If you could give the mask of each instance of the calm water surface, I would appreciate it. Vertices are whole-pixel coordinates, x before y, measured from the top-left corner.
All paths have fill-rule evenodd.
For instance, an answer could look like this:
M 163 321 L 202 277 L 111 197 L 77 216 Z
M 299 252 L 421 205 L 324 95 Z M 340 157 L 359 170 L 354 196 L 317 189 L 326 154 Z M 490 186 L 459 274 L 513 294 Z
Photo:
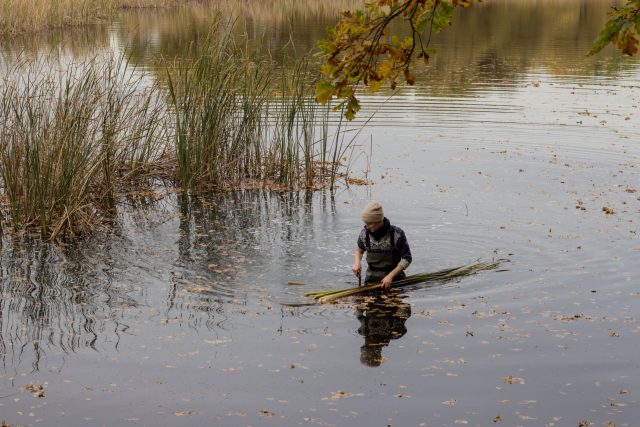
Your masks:
M 637 425 L 640 414 L 640 323 L 640 241 L 637 234 L 640 203 L 639 63 L 607 52 L 596 58 L 583 57 L 603 21 L 608 2 L 595 1 L 493 2 L 456 18 L 454 28 L 435 42 L 438 52 L 431 67 L 421 71 L 421 84 L 395 94 L 364 95 L 362 120 L 376 113 L 348 157 L 352 175 L 373 180 L 371 186 L 341 186 L 334 194 L 243 191 L 194 199 L 171 193 L 121 206 L 119 223 L 111 233 L 60 248 L 24 239 L 4 238 L 0 259 L 0 419 L 16 425 L 77 426 L 165 425 L 178 426 L 458 426 L 516 426 Z M 289 306 L 306 302 L 305 291 L 355 285 L 350 269 L 361 209 L 370 197 L 382 201 L 388 218 L 407 232 L 414 256 L 411 273 L 458 265 L 480 258 L 509 258 L 503 271 L 487 272 L 456 281 L 333 305 Z M 70 57 L 81 58 L 109 49 L 125 50 L 145 69 L 153 71 L 155 58 L 183 53 L 192 35 L 206 27 L 209 17 L 205 9 L 166 13 L 125 13 L 114 25 L 86 35 L 65 34 L 3 43 L 5 61 L 21 50 L 38 54 L 54 48 Z M 250 37 L 268 33 L 260 41 L 275 50 L 292 38 L 300 51 L 309 48 L 335 18 L 334 12 L 278 2 L 279 7 L 246 9 Z M 306 286 L 287 286 L 288 279 L 306 282 Z M 30 392 L 43 386 L 43 398 Z

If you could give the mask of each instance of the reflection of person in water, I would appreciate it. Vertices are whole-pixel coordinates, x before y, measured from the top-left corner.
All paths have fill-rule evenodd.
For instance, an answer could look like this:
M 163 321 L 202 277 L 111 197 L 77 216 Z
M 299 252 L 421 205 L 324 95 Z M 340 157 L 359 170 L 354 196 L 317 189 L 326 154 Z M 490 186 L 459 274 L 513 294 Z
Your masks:
M 358 333 L 364 337 L 365 341 L 361 349 L 361 354 L 360 359 L 363 364 L 374 367 L 382 364 L 382 348 L 388 345 L 391 339 L 398 339 L 405 335 L 407 331 L 405 324 L 406 320 L 410 317 L 411 313 L 410 305 L 402 301 L 401 297 L 397 296 L 378 296 L 372 300 L 367 300 L 357 305 L 356 310 L 357 317 L 360 322 Z

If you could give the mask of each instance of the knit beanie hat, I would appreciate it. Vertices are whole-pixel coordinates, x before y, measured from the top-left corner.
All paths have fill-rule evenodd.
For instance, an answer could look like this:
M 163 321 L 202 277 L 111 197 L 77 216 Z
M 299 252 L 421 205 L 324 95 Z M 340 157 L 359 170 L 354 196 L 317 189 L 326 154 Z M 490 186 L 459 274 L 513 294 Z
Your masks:
M 361 218 L 364 223 L 375 223 L 382 222 L 384 218 L 384 214 L 382 206 L 379 202 L 375 201 L 370 201 L 361 213 Z

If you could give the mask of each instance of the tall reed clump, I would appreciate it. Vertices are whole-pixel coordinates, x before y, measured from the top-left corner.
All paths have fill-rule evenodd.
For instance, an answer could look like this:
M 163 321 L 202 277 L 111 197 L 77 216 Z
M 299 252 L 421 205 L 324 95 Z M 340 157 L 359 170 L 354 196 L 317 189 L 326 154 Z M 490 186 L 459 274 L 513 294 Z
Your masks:
M 169 65 L 160 73 L 168 79 L 162 82 L 131 67 L 124 57 L 97 57 L 85 63 L 60 64 L 48 59 L 20 60 L 0 78 L 0 216 L 8 218 L 14 230 L 38 229 L 45 238 L 86 233 L 116 212 L 119 194 L 134 190 L 142 183 L 154 185 L 167 179 L 181 187 L 185 192 L 255 187 L 283 190 L 314 189 L 334 184 L 344 152 L 354 141 L 344 139 L 342 121 L 335 121 L 331 108 L 317 105 L 313 99 L 314 67 L 303 59 L 293 67 L 279 66 L 267 58 L 260 59 L 234 44 L 228 27 L 219 25 L 207 36 L 195 40 L 194 45 L 205 48 Z
M 328 162 L 329 158 L 338 159 L 337 155 L 328 156 L 330 150 L 344 147 L 333 146 L 331 132 L 340 133 L 340 129 L 329 126 L 331 110 L 316 104 L 313 97 L 313 67 L 305 60 L 301 60 L 291 69 L 276 66 L 271 60 L 257 58 L 236 45 L 230 36 L 219 36 L 232 33 L 218 24 L 213 32 L 194 44 L 205 48 L 192 59 L 176 61 L 167 68 L 170 105 L 175 114 L 175 150 L 177 161 L 177 178 L 179 185 L 186 190 L 215 189 L 243 186 L 256 186 L 284 189 L 316 188 L 325 184 L 327 169 L 321 170 L 322 161 Z
M 330 109 L 318 105 L 311 94 L 313 90 L 312 68 L 306 59 L 301 59 L 289 70 L 280 69 L 277 79 L 279 89 L 273 92 L 267 113 L 271 132 L 266 143 L 266 149 L 268 161 L 265 166 L 265 178 L 285 187 L 293 187 L 297 186 L 309 188 L 324 184 L 320 168 L 320 142 L 328 138 L 329 128 L 322 125 L 329 121 Z
M 63 71 L 58 71 L 45 61 L 24 61 L 5 73 L 0 90 L 0 171 L 4 204 L 13 229 L 20 230 L 36 227 L 44 237 L 56 237 L 62 232 L 70 234 L 87 233 L 114 210 L 114 192 L 119 186 L 130 185 L 132 178 L 163 157 L 162 140 L 165 127 L 162 123 L 163 111 L 154 90 L 141 91 L 138 79 L 122 58 L 96 59 L 84 64 L 72 64 Z
M 177 180 L 184 189 L 207 188 L 220 188 L 226 185 L 236 185 L 245 178 L 255 178 L 255 170 L 259 167 L 262 157 L 261 147 L 254 142 L 260 140 L 263 122 L 263 110 L 268 97 L 269 71 L 245 59 L 228 35 L 218 42 L 214 42 L 214 32 L 197 43 L 207 46 L 204 52 L 198 53 L 196 57 L 178 61 L 167 68 L 169 97 L 175 117 L 175 151 L 177 162 Z

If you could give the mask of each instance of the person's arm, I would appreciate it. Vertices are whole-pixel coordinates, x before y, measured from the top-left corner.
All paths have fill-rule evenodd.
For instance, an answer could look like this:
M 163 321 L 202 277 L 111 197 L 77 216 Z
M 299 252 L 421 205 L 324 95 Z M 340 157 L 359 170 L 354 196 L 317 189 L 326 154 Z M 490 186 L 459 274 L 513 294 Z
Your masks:
M 381 288 L 384 290 L 390 289 L 393 279 L 404 270 L 404 267 L 399 263 L 395 268 L 382 279 L 381 284 Z
M 396 240 L 397 242 L 396 246 L 401 258 L 397 266 L 386 276 L 382 279 L 381 284 L 382 289 L 385 290 L 389 289 L 394 278 L 408 267 L 412 261 L 412 257 L 410 249 L 408 242 L 404 233 L 401 229 L 396 229 L 399 230 L 398 235 Z
M 360 277 L 361 273 L 361 264 L 363 253 L 360 248 L 356 248 L 354 255 L 354 263 L 352 267 L 353 272 L 356 277 Z
M 365 253 L 366 249 L 364 241 L 365 232 L 362 230 L 358 236 L 355 253 L 354 254 L 354 263 L 352 267 L 352 271 L 356 277 L 361 278 L 361 263 L 364 252 Z

